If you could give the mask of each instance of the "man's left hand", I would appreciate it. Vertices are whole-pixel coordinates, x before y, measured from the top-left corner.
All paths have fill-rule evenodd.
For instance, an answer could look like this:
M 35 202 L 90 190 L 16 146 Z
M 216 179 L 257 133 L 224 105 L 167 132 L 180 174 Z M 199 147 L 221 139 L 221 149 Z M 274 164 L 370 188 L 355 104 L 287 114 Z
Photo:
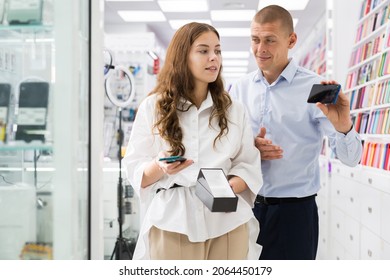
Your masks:
M 352 122 L 350 116 L 349 100 L 345 94 L 340 90 L 339 94 L 335 104 L 323 104 L 319 102 L 316 103 L 316 106 L 320 109 L 333 125 L 338 132 L 346 134 L 351 130 L 352 126 Z M 337 81 L 322 81 L 321 84 L 337 84 Z

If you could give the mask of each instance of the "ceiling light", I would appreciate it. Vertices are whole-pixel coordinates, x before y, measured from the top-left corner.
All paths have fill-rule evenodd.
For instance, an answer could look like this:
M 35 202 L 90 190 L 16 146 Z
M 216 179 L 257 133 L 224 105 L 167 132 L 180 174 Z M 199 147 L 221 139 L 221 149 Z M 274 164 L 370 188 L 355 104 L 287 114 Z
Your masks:
M 256 12 L 255 10 L 213 10 L 209 13 L 211 13 L 211 19 L 214 21 L 252 21 L 253 18 Z
M 224 73 L 227 72 L 231 72 L 229 73 L 235 72 L 239 73 L 237 72 L 246 73 L 247 71 L 247 67 L 223 67 L 223 71 Z
M 223 59 L 223 64 L 224 68 L 226 66 L 247 66 L 249 64 L 248 60 L 227 60 Z
M 220 36 L 223 37 L 250 37 L 250 28 L 217 28 L 217 30 Z
M 222 56 L 224 59 L 227 58 L 248 58 L 250 54 L 248 51 L 222 51 Z
M 155 0 L 153 0 L 104 0 L 107 2 L 151 2 Z
M 178 29 L 184 25 L 191 22 L 207 23 L 207 24 L 211 25 L 211 21 L 210 20 L 202 19 L 190 19 L 186 20 L 169 20 L 169 23 L 172 29 L 174 30 Z
M 225 77 L 240 77 L 244 75 L 245 73 L 240 72 L 236 73 L 232 73 L 234 72 L 230 73 L 223 73 L 222 76 Z
M 258 10 L 259 10 L 269 5 L 277 5 L 281 6 L 287 10 L 304 10 L 306 7 L 309 1 L 310 0 L 293 0 L 295 1 L 287 0 L 260 0 L 258 6 Z
M 166 21 L 166 19 L 164 15 L 161 11 L 135 11 L 131 10 L 133 11 L 118 11 L 118 13 L 123 20 L 127 22 L 159 22 Z
M 185 0 L 187 1 L 179 0 L 159 0 L 157 1 L 160 7 L 163 12 L 207 12 L 209 9 L 207 0 Z

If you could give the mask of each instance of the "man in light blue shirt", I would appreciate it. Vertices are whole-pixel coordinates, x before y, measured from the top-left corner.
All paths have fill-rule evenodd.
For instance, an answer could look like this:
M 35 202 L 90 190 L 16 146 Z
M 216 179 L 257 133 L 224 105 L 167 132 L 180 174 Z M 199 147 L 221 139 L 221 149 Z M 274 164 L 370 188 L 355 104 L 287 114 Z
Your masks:
M 253 210 L 260 224 L 260 234 L 257 242 L 264 247 L 259 259 L 315 259 L 318 245 L 318 213 L 315 196 L 320 187 L 319 168 L 318 158 L 321 150 L 323 137 L 328 136 L 330 145 L 340 160 L 348 166 L 354 166 L 358 164 L 361 156 L 362 148 L 360 137 L 354 129 L 350 118 L 349 99 L 340 91 L 336 104 L 309 104 L 307 101 L 312 85 L 320 83 L 323 79 L 318 75 L 297 65 L 294 59 L 288 59 L 288 51 L 293 48 L 297 40 L 293 27 L 291 15 L 285 9 L 275 5 L 271 5 L 259 11 L 255 16 L 251 25 L 251 45 L 259 69 L 248 74 L 231 86 L 230 93 L 232 98 L 241 101 L 247 108 L 250 118 L 256 146 L 260 151 L 262 160 L 263 185 L 258 196 Z M 335 80 L 322 83 L 335 84 Z

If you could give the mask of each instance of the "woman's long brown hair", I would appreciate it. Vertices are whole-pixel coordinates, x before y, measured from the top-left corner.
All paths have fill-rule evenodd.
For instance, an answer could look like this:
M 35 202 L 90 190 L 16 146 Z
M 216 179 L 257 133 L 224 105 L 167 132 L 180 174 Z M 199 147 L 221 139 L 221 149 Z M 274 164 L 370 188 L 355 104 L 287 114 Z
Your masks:
M 179 106 L 181 98 L 189 101 L 194 105 L 192 93 L 195 87 L 194 78 L 190 70 L 188 63 L 189 53 L 192 45 L 197 38 L 205 32 L 212 31 L 220 38 L 216 29 L 208 24 L 192 22 L 183 26 L 177 30 L 167 49 L 165 62 L 157 78 L 157 84 L 150 94 L 159 94 L 156 105 L 157 115 L 157 119 L 154 127 L 158 129 L 160 136 L 170 144 L 171 148 L 169 151 L 172 155 L 185 155 L 185 148 L 182 142 L 183 136 L 178 117 L 177 110 L 189 110 Z M 216 80 L 208 85 L 209 90 L 214 104 L 209 121 L 210 125 L 213 118 L 217 118 L 220 131 L 214 141 L 214 147 L 217 140 L 228 132 L 228 124 L 227 111 L 232 102 L 224 87 L 220 69 Z

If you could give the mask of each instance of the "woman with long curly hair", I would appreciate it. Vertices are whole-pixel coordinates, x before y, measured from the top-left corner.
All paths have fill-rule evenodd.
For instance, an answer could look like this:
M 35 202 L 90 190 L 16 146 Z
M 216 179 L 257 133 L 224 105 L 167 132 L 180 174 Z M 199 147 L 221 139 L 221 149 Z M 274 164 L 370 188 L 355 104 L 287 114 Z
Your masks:
M 141 206 L 141 228 L 133 259 L 258 259 L 260 247 L 256 243 L 259 227 L 252 211 L 255 196 L 262 184 L 260 164 L 260 155 L 253 142 L 254 138 L 243 106 L 232 101 L 225 90 L 221 76 L 222 60 L 219 34 L 215 28 L 207 24 L 193 22 L 185 25 L 178 29 L 168 47 L 165 62 L 158 77 L 156 86 L 146 99 L 142 101 L 139 107 L 123 162 L 130 182 L 139 195 Z M 200 168 L 221 168 L 227 176 L 230 186 L 238 198 L 237 210 L 233 212 L 211 212 L 195 194 L 196 181 Z M 184 156 L 184 161 L 169 162 L 158 160 L 170 156 Z

